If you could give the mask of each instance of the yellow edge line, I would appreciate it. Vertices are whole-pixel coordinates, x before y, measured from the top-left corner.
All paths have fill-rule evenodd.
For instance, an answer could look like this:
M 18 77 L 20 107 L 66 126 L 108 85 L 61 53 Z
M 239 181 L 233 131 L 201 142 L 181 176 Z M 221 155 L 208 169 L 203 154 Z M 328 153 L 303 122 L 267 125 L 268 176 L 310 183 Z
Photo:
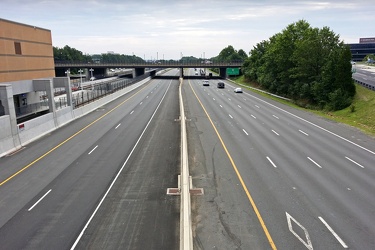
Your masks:
M 10 176 L 6 179 L 0 183 L 0 187 L 27 169 L 36 163 L 64 144 L 81 133 L 88 128 L 118 108 L 128 101 L 144 89 L 146 85 L 139 90 L 128 98 L 109 111 L 98 118 L 77 132 L 48 151 L 41 156 L 36 159 L 18 171 Z
M 208 113 L 194 90 L 191 85 L 190 81 L 189 79 L 189 84 L 193 92 L 197 99 L 207 116 L 219 139 L 231 163 L 233 168 L 234 169 L 243 188 L 249 200 L 260 223 L 267 238 L 272 249 L 275 250 L 277 249 L 271 236 L 265 224 L 257 207 L 252 197 L 243 180 L 233 160 L 218 131 L 216 127 L 212 121 Z

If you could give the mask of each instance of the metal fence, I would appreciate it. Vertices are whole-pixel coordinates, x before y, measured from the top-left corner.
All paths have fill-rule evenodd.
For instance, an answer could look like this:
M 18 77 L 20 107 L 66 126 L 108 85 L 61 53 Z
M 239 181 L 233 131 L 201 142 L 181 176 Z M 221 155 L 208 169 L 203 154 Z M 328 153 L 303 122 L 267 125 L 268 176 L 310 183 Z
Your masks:
M 73 109 L 77 108 L 94 101 L 109 94 L 111 94 L 115 92 L 125 88 L 150 76 L 149 72 L 143 75 L 135 78 L 129 79 L 115 79 L 107 82 L 103 82 L 94 84 L 84 85 L 81 90 L 72 93 L 72 97 Z M 68 106 L 67 100 L 66 96 L 55 99 L 55 105 L 56 109 L 60 109 Z

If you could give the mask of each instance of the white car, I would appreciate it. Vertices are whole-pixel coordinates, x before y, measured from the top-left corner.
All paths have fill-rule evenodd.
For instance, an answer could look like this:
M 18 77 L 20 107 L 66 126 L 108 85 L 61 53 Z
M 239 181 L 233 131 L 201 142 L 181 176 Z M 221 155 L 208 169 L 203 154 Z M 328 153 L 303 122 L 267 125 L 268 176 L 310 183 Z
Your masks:
M 235 88 L 234 91 L 236 93 L 242 93 L 243 92 L 241 88 Z
M 209 86 L 210 85 L 208 80 L 203 80 L 203 86 Z

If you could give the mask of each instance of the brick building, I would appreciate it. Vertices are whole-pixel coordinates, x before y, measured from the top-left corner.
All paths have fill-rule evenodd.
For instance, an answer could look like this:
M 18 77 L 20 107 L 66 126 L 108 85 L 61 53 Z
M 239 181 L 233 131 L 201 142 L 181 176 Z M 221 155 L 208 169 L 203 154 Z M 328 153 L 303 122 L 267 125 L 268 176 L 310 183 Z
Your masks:
M 0 19 L 0 83 L 27 80 L 41 78 L 54 77 L 55 75 L 53 51 L 51 31 L 46 29 L 2 19 Z

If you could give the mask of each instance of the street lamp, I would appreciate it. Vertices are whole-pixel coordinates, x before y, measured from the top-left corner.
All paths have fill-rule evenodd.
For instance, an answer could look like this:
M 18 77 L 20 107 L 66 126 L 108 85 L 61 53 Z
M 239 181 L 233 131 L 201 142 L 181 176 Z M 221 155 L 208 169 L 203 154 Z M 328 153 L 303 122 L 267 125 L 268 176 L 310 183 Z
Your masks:
M 91 76 L 90 80 L 93 80 L 93 73 L 94 69 L 90 68 L 89 71 L 91 72 Z
M 80 69 L 78 71 L 80 75 L 80 82 L 79 89 L 81 89 L 82 83 L 82 75 L 83 71 L 84 70 Z

